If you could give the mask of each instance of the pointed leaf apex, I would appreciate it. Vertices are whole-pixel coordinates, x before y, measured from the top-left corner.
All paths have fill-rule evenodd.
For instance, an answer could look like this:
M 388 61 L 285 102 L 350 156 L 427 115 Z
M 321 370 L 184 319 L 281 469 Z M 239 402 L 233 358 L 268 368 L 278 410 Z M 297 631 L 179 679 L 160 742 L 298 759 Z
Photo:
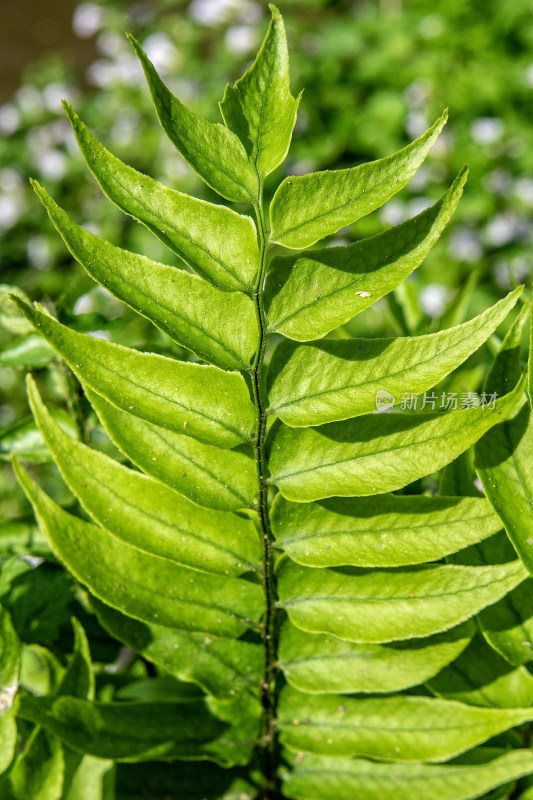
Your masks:
M 144 61 L 148 60 L 146 53 L 137 39 L 131 33 L 127 33 L 126 37 L 132 46 L 140 60 Z

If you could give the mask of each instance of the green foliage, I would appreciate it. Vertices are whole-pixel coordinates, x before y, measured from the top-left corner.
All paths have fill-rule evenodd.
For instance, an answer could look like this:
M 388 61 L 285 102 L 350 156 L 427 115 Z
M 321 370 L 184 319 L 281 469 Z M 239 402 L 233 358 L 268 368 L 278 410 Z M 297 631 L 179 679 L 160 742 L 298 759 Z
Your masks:
M 412 178 L 442 130 L 446 116 L 397 154 L 354 167 L 284 178 L 265 212 L 264 180 L 286 157 L 299 104 L 290 91 L 285 32 L 280 12 L 272 6 L 272 21 L 253 66 L 223 95 L 223 123 L 213 124 L 190 111 L 169 91 L 134 38 L 162 127 L 178 150 L 208 185 L 229 200 L 249 203 L 253 215 L 168 188 L 111 155 L 66 104 L 81 152 L 105 195 L 182 259 L 167 265 L 114 246 L 73 222 L 37 183 L 35 189 L 67 247 L 87 273 L 197 360 L 166 345 L 164 355 L 123 346 L 58 321 L 49 310 L 16 292 L 1 308 L 17 334 L 35 336 L 60 356 L 76 428 L 67 431 L 30 377 L 27 392 L 37 427 L 30 432 L 64 478 L 63 496 L 41 484 L 15 458 L 13 467 L 56 560 L 65 567 L 6 558 L 0 564 L 2 682 L 6 711 L 0 718 L 2 791 L 7 798 L 117 800 L 137 790 L 135 762 L 145 762 L 145 796 L 160 798 L 169 780 L 175 797 L 326 800 L 420 797 L 462 800 L 479 796 L 533 773 L 526 725 L 532 722 L 530 590 L 530 501 L 528 376 L 520 370 L 519 347 L 528 312 L 525 304 L 504 340 L 485 387 L 499 399 L 450 411 L 375 413 L 381 391 L 397 406 L 400 395 L 425 393 L 446 378 L 491 338 L 521 296 L 521 287 L 467 323 L 456 308 L 445 313 L 446 329 L 413 331 L 413 308 L 403 281 L 420 265 L 452 216 L 467 176 L 463 170 L 442 200 L 410 221 L 351 245 L 282 256 L 280 247 L 301 251 L 379 208 Z M 392 307 L 409 334 L 400 338 L 320 339 L 398 287 Z M 49 573 L 52 617 L 31 625 L 42 576 Z M 114 672 L 101 670 L 99 652 L 115 640 L 123 644 Z M 488 499 L 475 495 L 467 451 L 472 445 Z M 110 437 L 94 442 L 85 420 L 89 403 Z M 440 497 L 420 480 L 444 468 Z M 66 645 L 64 630 L 74 614 L 72 647 Z M 91 650 L 84 630 L 92 625 Z

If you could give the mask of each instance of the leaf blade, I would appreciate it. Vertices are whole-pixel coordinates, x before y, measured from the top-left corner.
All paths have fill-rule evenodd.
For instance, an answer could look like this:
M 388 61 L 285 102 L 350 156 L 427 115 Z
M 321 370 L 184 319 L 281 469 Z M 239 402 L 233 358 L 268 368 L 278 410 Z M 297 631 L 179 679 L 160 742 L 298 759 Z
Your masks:
M 515 415 L 496 426 L 478 441 L 475 448 L 475 466 L 486 496 L 499 515 L 513 545 L 529 571 L 533 573 L 533 540 L 531 536 L 531 521 L 533 513 L 533 424 L 529 402 L 524 394 L 523 403 Z M 507 334 L 485 385 L 485 392 L 505 391 L 505 387 L 515 384 L 520 374 L 520 348 L 530 309 L 527 303 L 522 310 Z
M 279 725 L 283 744 L 293 750 L 328 756 L 360 756 L 393 761 L 420 761 L 437 762 L 450 759 L 476 746 L 502 732 L 531 718 L 533 711 L 529 708 L 506 709 L 472 706 L 455 701 L 412 695 L 399 695 L 376 698 L 345 698 L 340 695 L 307 695 L 285 686 L 280 697 Z M 305 724 L 300 724 L 305 716 Z
M 226 370 L 248 369 L 256 351 L 259 337 L 253 300 L 241 292 L 223 292 L 197 276 L 116 247 L 76 224 L 34 180 L 32 185 L 69 250 L 90 276 L 114 295 L 150 321 L 179 344 L 194 352 L 197 356 Z
M 261 549 L 258 535 L 252 522 L 232 514 L 204 510 L 181 497 L 160 483 L 120 464 L 106 455 L 72 439 L 55 423 L 42 402 L 33 379 L 27 381 L 30 403 L 36 420 L 58 467 L 64 479 L 94 520 L 121 540 L 145 552 L 160 556 L 193 569 L 221 575 L 238 575 L 248 570 L 259 570 L 261 565 Z
M 435 243 L 453 214 L 461 196 L 467 173 L 462 170 L 446 194 L 434 205 L 415 217 L 385 232 L 344 247 L 334 247 L 315 250 L 299 255 L 278 256 L 273 259 L 268 273 L 264 296 L 269 329 L 296 341 L 310 341 L 321 337 L 359 313 L 395 288 L 420 265 Z
M 225 511 L 257 507 L 257 480 L 255 464 L 250 456 L 243 452 L 224 449 L 203 443 L 191 437 L 182 435 L 143 420 L 115 407 L 99 395 L 85 387 L 85 392 L 111 439 L 124 454 L 146 474 L 163 482 L 198 505 Z
M 237 694 L 256 694 L 261 680 L 264 659 L 260 645 L 240 640 L 232 640 L 214 635 L 207 637 L 202 633 L 179 631 L 151 623 L 141 622 L 125 615 L 93 598 L 92 605 L 101 624 L 114 637 L 150 661 L 181 680 L 192 682 L 217 699 L 229 699 Z
M 191 631 L 200 630 L 231 638 L 239 636 L 250 627 L 255 627 L 262 611 L 262 593 L 259 585 L 232 578 L 223 578 L 193 571 L 162 558 L 144 553 L 120 541 L 104 530 L 71 515 L 55 504 L 29 477 L 15 462 L 17 477 L 33 506 L 40 522 L 48 535 L 53 551 L 72 573 L 102 601 L 139 620 Z
M 529 774 L 533 771 L 533 763 L 530 751 L 526 749 L 509 752 L 493 751 L 490 758 L 447 765 L 393 763 L 389 764 L 359 759 L 328 758 L 306 755 L 285 778 L 284 791 L 288 797 L 297 800 L 352 800 L 356 796 L 363 800 L 410 800 L 417 796 L 429 800 L 471 800 L 484 794 L 494 788 Z
M 285 609 L 292 623 L 303 631 L 330 634 L 347 641 L 377 643 L 426 637 L 452 628 L 498 600 L 523 581 L 528 574 L 519 561 L 488 567 L 468 567 L 453 565 L 431 565 L 389 570 L 367 570 L 354 568 L 326 569 L 299 567 L 286 558 L 280 565 L 278 573 L 279 606 Z
M 422 162 L 439 135 L 447 119 L 446 111 L 427 132 L 405 148 L 392 156 L 345 170 L 318 172 L 307 175 L 287 178 L 282 182 L 275 195 L 270 208 L 271 240 L 291 249 L 303 249 L 378 208 L 406 185 Z
M 132 35 L 127 35 L 142 65 L 159 121 L 164 131 L 180 153 L 197 173 L 208 185 L 225 198 L 238 202 L 254 202 L 258 193 L 258 183 L 257 176 L 240 141 L 233 131 L 221 124 L 214 124 L 197 116 L 184 106 L 167 88 L 139 43 Z
M 484 498 L 456 498 L 384 495 L 370 498 L 331 499 L 317 503 L 291 503 L 280 494 L 275 499 L 271 511 L 272 528 L 277 546 L 299 564 L 315 567 L 351 565 L 365 567 L 390 567 L 434 561 L 492 535 L 500 529 L 499 518 Z
M 391 414 L 368 415 L 364 417 L 314 428 L 300 429 L 280 425 L 271 436 L 269 467 L 272 481 L 287 499 L 303 503 L 332 496 L 363 496 L 396 490 L 423 476 L 440 469 L 463 452 L 490 428 L 515 409 L 523 391 L 525 375 L 514 390 L 497 401 L 494 407 L 464 409 L 442 414 L 438 413 L 413 415 Z
M 523 290 L 519 288 L 477 317 L 456 327 L 435 333 L 412 337 L 343 340 L 300 345 L 287 341 L 280 342 L 274 352 L 267 377 L 269 402 L 268 413 L 275 415 L 291 427 L 315 426 L 359 416 L 376 410 L 378 392 L 388 393 L 390 405 L 398 404 L 404 394 L 422 393 L 434 386 L 462 363 L 485 342 L 507 315 Z
M 181 362 L 158 355 L 144 353 L 70 330 L 39 309 L 21 305 L 21 309 L 43 336 L 51 343 L 81 380 L 111 403 L 148 421 L 197 438 L 202 441 L 224 447 L 232 447 L 248 441 L 255 426 L 255 410 L 241 374 L 224 372 L 216 367 Z
M 248 763 L 253 743 L 253 731 L 256 727 L 256 719 L 252 716 L 229 724 L 212 713 L 216 706 L 204 700 L 188 702 L 126 702 L 118 703 L 90 702 L 70 697 L 59 698 L 51 703 L 43 703 L 41 698 L 25 697 L 19 701 L 18 715 L 39 724 L 79 752 L 101 758 L 127 762 L 174 759 L 196 760 L 210 758 L 222 766 Z M 107 735 L 100 735 L 103 728 Z
M 278 166 L 284 159 L 288 151 L 296 118 L 299 100 L 292 97 L 289 86 L 289 61 L 283 20 L 276 6 L 270 5 L 272 19 L 265 39 L 255 61 L 250 68 L 233 86 L 227 85 L 224 97 L 219 106 L 228 128 L 239 136 L 261 180 Z
M 122 210 L 143 224 L 200 275 L 206 278 L 219 288 L 231 291 L 240 290 L 249 291 L 253 286 L 259 263 L 259 255 L 255 226 L 251 217 L 240 215 L 224 206 L 217 206 L 170 189 L 119 161 L 97 141 L 69 106 L 63 104 L 72 125 L 82 154 L 89 168 L 106 196 Z
M 453 663 L 449 663 L 443 670 L 426 682 L 427 687 L 437 696 L 478 706 L 508 708 L 524 708 L 532 705 L 533 695 L 533 677 L 523 666 L 513 668 L 494 650 L 484 642 L 479 631 L 469 645 Z
M 281 628 L 279 648 L 279 664 L 288 682 L 298 690 L 312 694 L 333 693 L 385 693 L 399 691 L 421 683 L 433 677 L 460 654 L 468 645 L 475 630 L 474 623 L 468 622 L 449 631 L 426 638 L 380 645 L 347 642 L 331 635 L 305 633 L 286 620 Z

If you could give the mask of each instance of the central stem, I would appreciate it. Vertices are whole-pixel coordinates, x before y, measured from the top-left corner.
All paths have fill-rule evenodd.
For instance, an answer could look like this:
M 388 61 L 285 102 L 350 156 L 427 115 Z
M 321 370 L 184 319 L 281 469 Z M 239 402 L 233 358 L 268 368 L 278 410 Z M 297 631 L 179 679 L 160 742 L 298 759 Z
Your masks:
M 267 253 L 268 243 L 266 234 L 261 192 L 255 211 L 257 222 L 260 253 L 260 263 L 256 285 L 254 291 L 254 299 L 259 329 L 259 346 L 251 373 L 254 402 L 257 409 L 257 422 L 254 443 L 258 481 L 259 503 L 258 513 L 263 546 L 264 587 L 266 611 L 263 629 L 263 640 L 265 660 L 261 685 L 262 723 L 261 739 L 262 763 L 264 782 L 262 800 L 274 800 L 276 795 L 275 725 L 276 721 L 275 705 L 276 652 L 275 631 L 276 595 L 273 570 L 273 553 L 268 504 L 267 468 L 265 451 L 266 417 L 261 377 L 266 344 L 266 330 L 263 303 L 263 288 L 267 263 Z

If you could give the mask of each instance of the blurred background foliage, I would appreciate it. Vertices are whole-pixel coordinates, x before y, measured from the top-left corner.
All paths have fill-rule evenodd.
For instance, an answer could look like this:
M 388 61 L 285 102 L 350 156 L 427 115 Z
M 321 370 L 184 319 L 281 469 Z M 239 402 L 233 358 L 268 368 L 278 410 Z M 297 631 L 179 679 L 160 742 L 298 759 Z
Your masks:
M 482 311 L 517 283 L 528 282 L 531 271 L 531 213 L 533 206 L 533 0 L 440 0 L 279 0 L 289 39 L 293 93 L 305 88 L 290 157 L 269 179 L 267 194 L 287 175 L 351 165 L 391 154 L 422 133 L 447 105 L 451 118 L 437 145 L 408 187 L 383 208 L 335 236 L 334 243 L 349 243 L 417 214 L 443 194 L 465 161 L 470 165 L 470 179 L 454 220 L 423 266 L 389 301 L 380 301 L 333 336 L 418 334 L 457 323 Z M 253 0 L 142 0 L 138 2 L 107 0 L 100 2 L 39 4 L 49 17 L 26 25 L 37 38 L 31 53 L 12 42 L 3 57 L 28 59 L 23 71 L 11 69 L 0 107 L 0 284 L 14 285 L 44 304 L 72 328 L 135 347 L 188 358 L 187 353 L 99 287 L 73 261 L 30 188 L 27 177 L 34 175 L 77 222 L 116 244 L 169 264 L 179 261 L 142 226 L 134 223 L 105 199 L 86 170 L 59 102 L 66 97 L 93 131 L 121 159 L 173 187 L 219 203 L 220 199 L 199 180 L 160 131 L 141 70 L 124 33 L 133 31 L 172 90 L 196 112 L 215 122 L 225 83 L 236 79 L 252 58 L 264 34 L 269 15 L 267 5 Z M 18 632 L 33 650 L 43 644 L 68 652 L 72 643 L 68 619 L 74 609 L 98 643 L 98 631 L 86 617 L 84 599 L 50 557 L 7 462 L 11 452 L 21 456 L 55 500 L 83 514 L 49 462 L 46 449 L 29 416 L 22 376 L 31 366 L 57 418 L 70 432 L 118 456 L 98 425 L 72 377 L 43 342 L 11 310 L 0 290 L 0 507 L 0 571 L 13 568 L 12 554 L 26 554 L 39 567 L 15 579 L 24 598 Z M 454 390 L 478 390 L 491 355 L 489 344 L 447 383 Z M 10 4 L 10 12 L 31 22 L 27 4 Z M 35 592 L 53 613 L 54 624 L 35 605 Z M 102 658 L 115 657 L 102 646 Z

